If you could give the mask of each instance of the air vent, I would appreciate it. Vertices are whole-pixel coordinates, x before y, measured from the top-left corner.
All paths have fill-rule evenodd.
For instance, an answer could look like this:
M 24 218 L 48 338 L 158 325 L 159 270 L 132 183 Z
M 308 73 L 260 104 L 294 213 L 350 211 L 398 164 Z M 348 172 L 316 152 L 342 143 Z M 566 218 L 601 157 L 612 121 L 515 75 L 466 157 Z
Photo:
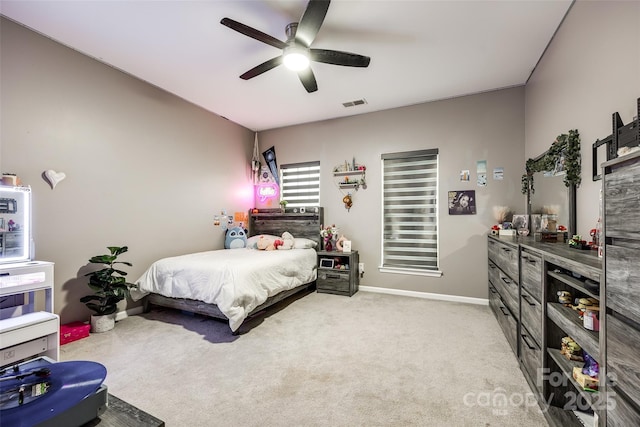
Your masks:
M 366 98 L 365 100 L 364 98 L 362 99 L 356 100 L 348 102 L 343 103 L 343 105 L 345 108 L 357 106 L 367 104 Z

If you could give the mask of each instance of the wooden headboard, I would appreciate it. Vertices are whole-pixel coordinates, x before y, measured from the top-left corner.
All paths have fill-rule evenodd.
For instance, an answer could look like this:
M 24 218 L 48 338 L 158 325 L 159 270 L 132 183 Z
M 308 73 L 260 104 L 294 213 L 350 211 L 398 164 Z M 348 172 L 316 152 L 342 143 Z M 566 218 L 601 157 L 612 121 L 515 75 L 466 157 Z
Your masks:
M 273 210 L 262 210 L 257 213 L 249 212 L 249 236 L 264 234 L 280 236 L 283 232 L 287 231 L 295 237 L 302 238 L 307 238 L 318 242 L 318 250 L 321 246 L 320 228 L 324 223 L 323 207 L 318 207 L 315 213 L 316 208 L 307 208 L 307 212 L 303 213 L 286 212 L 282 213 L 279 209 Z

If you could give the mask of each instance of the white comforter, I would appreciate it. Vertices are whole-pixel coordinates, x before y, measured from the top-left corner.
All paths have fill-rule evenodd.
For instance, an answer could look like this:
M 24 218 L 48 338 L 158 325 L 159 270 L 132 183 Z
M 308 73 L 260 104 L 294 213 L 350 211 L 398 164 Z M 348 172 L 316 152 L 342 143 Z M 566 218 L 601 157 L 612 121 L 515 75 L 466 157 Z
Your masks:
M 316 251 L 312 249 L 301 249 L 266 251 L 243 249 L 218 250 L 165 258 L 155 262 L 148 269 L 136 282 L 138 289 L 132 289 L 131 296 L 136 301 L 151 292 L 168 297 L 193 299 L 216 305 L 223 314 L 228 318 L 231 329 L 235 331 L 251 311 L 272 296 L 316 279 Z

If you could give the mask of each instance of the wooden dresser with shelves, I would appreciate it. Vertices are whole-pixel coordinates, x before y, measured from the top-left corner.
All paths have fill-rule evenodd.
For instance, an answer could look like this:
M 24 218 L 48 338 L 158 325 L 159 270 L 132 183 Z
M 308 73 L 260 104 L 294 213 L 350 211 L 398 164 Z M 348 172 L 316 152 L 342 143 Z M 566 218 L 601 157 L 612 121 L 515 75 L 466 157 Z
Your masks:
M 606 365 L 604 370 L 607 380 L 605 387 L 608 400 L 616 404 L 609 407 L 606 414 L 608 426 L 640 426 L 640 218 L 637 214 L 640 210 L 640 153 L 637 152 L 603 163 L 603 182 L 604 242 L 604 267 L 606 316 L 602 325 L 605 332 L 604 349 L 606 356 Z
M 520 363 L 521 370 L 532 391 L 536 395 L 550 425 L 559 426 L 582 426 L 585 418 L 588 425 L 603 425 L 603 399 L 598 393 L 587 392 L 573 379 L 572 372 L 577 363 L 580 367 L 584 364 L 570 361 L 560 353 L 562 338 L 568 335 L 601 364 L 603 359 L 600 349 L 601 333 L 588 330 L 584 327 L 578 312 L 558 302 L 558 291 L 569 291 L 574 298 L 589 297 L 599 299 L 599 285 L 601 281 L 602 264 L 595 251 L 575 250 L 560 242 L 556 243 L 535 242 L 533 238 L 488 236 L 489 273 L 489 303 L 507 339 Z M 584 283 L 588 280 L 596 285 L 597 291 L 590 290 Z M 599 421 L 595 421 L 594 408 L 598 414 Z

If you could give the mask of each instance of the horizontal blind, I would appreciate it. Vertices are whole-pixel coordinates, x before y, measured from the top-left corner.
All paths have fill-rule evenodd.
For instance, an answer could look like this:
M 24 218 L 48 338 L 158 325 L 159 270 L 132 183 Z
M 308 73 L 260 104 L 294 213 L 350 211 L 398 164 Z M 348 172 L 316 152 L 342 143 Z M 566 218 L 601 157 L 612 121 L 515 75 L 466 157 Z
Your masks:
M 294 207 L 307 207 L 320 206 L 320 161 L 316 162 L 311 162 L 281 165 L 280 170 L 281 200 L 287 200 L 287 208 Z
M 383 255 L 382 266 L 391 268 L 429 270 L 438 270 L 437 194 L 438 182 L 438 150 L 425 150 L 414 152 L 386 154 L 382 156 L 383 168 Z

